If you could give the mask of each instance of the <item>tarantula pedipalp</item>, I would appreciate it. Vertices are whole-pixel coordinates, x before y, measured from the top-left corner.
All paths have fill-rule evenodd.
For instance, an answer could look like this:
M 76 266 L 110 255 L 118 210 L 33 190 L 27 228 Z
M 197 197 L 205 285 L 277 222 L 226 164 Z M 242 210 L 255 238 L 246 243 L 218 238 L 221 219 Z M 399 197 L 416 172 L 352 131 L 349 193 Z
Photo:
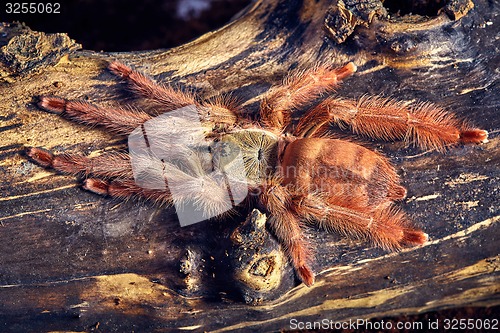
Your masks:
M 349 127 L 356 133 L 378 139 L 392 140 L 401 139 L 425 149 L 432 148 L 443 150 L 449 145 L 487 142 L 488 132 L 473 128 L 437 106 L 427 103 L 408 104 L 378 97 L 364 97 L 356 101 L 330 97 L 308 110 L 295 127 L 291 123 L 291 115 L 294 111 L 311 103 L 324 93 L 329 92 L 341 81 L 357 71 L 353 62 L 337 69 L 321 66 L 290 74 L 280 85 L 273 86 L 261 102 L 260 119 L 257 123 L 245 118 L 233 101 L 222 98 L 201 102 L 193 95 L 156 83 L 144 75 L 119 62 L 111 62 L 109 69 L 127 82 L 134 94 L 147 100 L 155 106 L 156 115 L 136 110 L 95 106 L 86 102 L 43 96 L 38 104 L 40 108 L 88 125 L 100 125 L 119 135 L 129 135 L 137 129 L 145 133 L 146 124 L 156 116 L 193 106 L 201 120 L 201 129 L 213 150 L 214 159 L 208 164 L 195 148 L 188 153 L 194 160 L 182 162 L 186 167 L 173 166 L 176 175 L 166 180 L 168 186 L 180 182 L 181 195 L 173 195 L 170 187 L 156 188 L 140 186 L 134 174 L 130 154 L 122 153 L 108 153 L 92 158 L 76 155 L 55 155 L 42 148 L 27 148 L 27 154 L 39 164 L 69 174 L 86 176 L 83 187 L 95 193 L 121 198 L 142 197 L 159 203 L 189 205 L 198 209 L 207 217 L 226 210 L 220 193 L 230 191 L 227 182 L 215 183 L 204 174 L 212 171 L 216 160 L 222 169 L 234 167 L 231 151 L 241 153 L 248 194 L 257 200 L 247 200 L 268 214 L 268 225 L 286 252 L 300 280 L 310 286 L 314 281 L 314 275 L 310 267 L 311 253 L 309 245 L 302 235 L 303 222 L 310 222 L 328 230 L 332 229 L 348 234 L 366 237 L 383 248 L 398 249 L 406 245 L 418 245 L 427 241 L 427 234 L 411 226 L 404 213 L 394 206 L 394 202 L 403 199 L 406 193 L 393 166 L 382 155 L 355 143 L 335 138 L 328 133 L 328 126 L 334 124 Z M 162 160 L 157 169 L 172 162 Z M 146 159 L 140 167 L 148 168 Z

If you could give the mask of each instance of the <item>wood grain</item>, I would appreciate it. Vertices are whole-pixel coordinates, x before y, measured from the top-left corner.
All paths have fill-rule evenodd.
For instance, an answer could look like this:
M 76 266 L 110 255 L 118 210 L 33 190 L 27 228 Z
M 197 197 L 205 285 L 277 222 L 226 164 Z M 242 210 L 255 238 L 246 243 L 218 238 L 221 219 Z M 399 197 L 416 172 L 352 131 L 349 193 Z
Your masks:
M 500 96 L 499 89 L 499 58 L 494 41 L 500 21 L 500 6 L 494 2 L 474 1 L 475 7 L 457 22 L 444 15 L 412 23 L 412 29 L 401 31 L 381 19 L 366 28 L 360 27 L 341 45 L 329 40 L 323 23 L 331 1 L 259 1 L 254 2 L 233 22 L 190 43 L 174 49 L 145 52 L 115 53 L 77 51 L 66 37 L 57 52 L 37 53 L 39 58 L 29 60 L 30 66 L 13 65 L 0 51 L 3 78 L 0 88 L 0 325 L 3 331 L 170 331 L 174 330 L 223 332 L 247 329 L 270 331 L 289 329 L 290 319 L 309 320 L 331 319 L 336 321 L 408 314 L 460 306 L 493 306 L 499 304 L 499 181 L 500 150 L 498 137 Z M 124 141 L 98 129 L 90 129 L 37 110 L 34 97 L 42 94 L 84 99 L 102 105 L 134 102 L 115 78 L 105 70 L 106 62 L 116 58 L 162 81 L 194 89 L 206 98 L 221 92 L 235 92 L 249 113 L 256 113 L 260 96 L 291 68 L 310 66 L 318 62 L 340 65 L 353 60 L 360 70 L 335 92 L 350 99 L 367 94 L 391 96 L 404 100 L 427 100 L 440 104 L 490 132 L 491 141 L 481 146 L 458 146 L 443 154 L 404 147 L 401 143 L 364 142 L 390 157 L 408 190 L 408 198 L 400 205 L 430 236 L 429 244 L 391 254 L 363 242 L 313 230 L 306 233 L 315 246 L 317 283 L 311 288 L 296 284 L 291 267 L 285 266 L 280 288 L 260 295 L 259 305 L 244 304 L 245 293 L 232 282 L 225 252 L 228 236 L 245 218 L 244 214 L 223 223 L 207 222 L 180 228 L 171 210 L 163 210 L 143 202 L 121 202 L 82 191 L 74 177 L 60 176 L 28 162 L 21 152 L 24 145 L 40 146 L 60 152 L 98 154 L 111 149 L 124 149 Z M 2 50 L 13 50 L 26 39 L 13 37 L 34 34 L 15 25 L 1 27 L 9 37 L 2 41 Z M 198 269 L 188 276 L 181 269 L 187 260 Z M 50 37 L 45 39 L 56 50 L 58 40 Z M 399 45 L 415 45 L 407 49 L 395 47 Z

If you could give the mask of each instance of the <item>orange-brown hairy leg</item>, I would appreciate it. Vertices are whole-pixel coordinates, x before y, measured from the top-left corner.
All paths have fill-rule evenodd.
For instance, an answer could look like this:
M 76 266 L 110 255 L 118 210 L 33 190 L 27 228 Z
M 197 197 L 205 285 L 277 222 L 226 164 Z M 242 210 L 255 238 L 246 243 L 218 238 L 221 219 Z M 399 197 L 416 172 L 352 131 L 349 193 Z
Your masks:
M 260 198 L 262 203 L 270 214 L 268 221 L 270 227 L 287 254 L 292 264 L 299 279 L 310 287 L 314 282 L 314 274 L 309 266 L 309 262 L 311 254 L 306 241 L 303 236 L 300 223 L 298 217 L 292 213 L 291 206 L 291 195 L 287 193 L 286 189 L 277 183 L 273 184 L 269 184 L 269 187 L 265 188 Z
M 232 213 L 232 207 L 227 198 L 228 189 L 226 184 L 210 177 L 200 177 L 192 176 L 179 169 L 170 170 L 172 177 L 165 179 L 162 171 L 163 163 L 157 163 L 153 160 L 145 160 L 139 163 L 146 163 L 146 165 L 138 165 L 140 170 L 142 166 L 153 168 L 140 177 L 137 184 L 128 154 L 109 153 L 93 158 L 69 154 L 56 155 L 43 148 L 32 147 L 26 149 L 27 155 L 38 164 L 45 167 L 50 167 L 58 171 L 69 174 L 95 177 L 97 178 L 87 178 L 84 183 L 84 188 L 98 194 L 111 196 L 125 199 L 133 197 L 138 197 L 146 199 L 162 204 L 169 204 L 173 202 L 180 205 L 190 202 L 209 218 L 218 215 Z M 176 189 L 175 197 L 171 196 L 165 181 Z
M 159 114 L 181 108 L 185 106 L 192 105 L 197 106 L 202 118 L 218 124 L 224 124 L 233 125 L 238 121 L 239 109 L 235 100 L 230 97 L 218 97 L 212 100 L 203 102 L 198 102 L 192 94 L 177 90 L 168 85 L 164 85 L 156 83 L 150 78 L 118 61 L 114 61 L 107 66 L 114 74 L 126 80 L 133 92 L 138 95 L 152 101 L 162 107 L 156 112 Z
M 271 88 L 262 102 L 261 101 L 260 112 L 262 122 L 267 128 L 276 130 L 282 132 L 290 122 L 291 114 L 293 110 L 304 106 L 318 98 L 321 94 L 332 90 L 340 81 L 354 73 L 357 67 L 351 62 L 340 68 L 332 69 L 328 67 L 318 66 L 308 70 L 299 72 L 294 72 L 284 79 L 283 83 Z
M 78 155 L 63 154 L 57 155 L 45 149 L 36 147 L 26 147 L 26 154 L 39 165 L 52 168 L 57 171 L 74 175 L 82 175 L 86 176 L 91 175 L 98 177 L 111 178 L 119 177 L 120 178 L 132 178 L 133 175 L 128 154 L 118 153 L 108 153 L 92 158 L 84 156 Z
M 227 189 L 216 185 L 206 186 L 211 188 L 203 191 L 198 188 L 192 188 L 187 181 L 184 193 L 179 193 L 179 189 L 176 190 L 175 195 L 172 195 L 169 188 L 165 187 L 160 189 L 146 188 L 139 186 L 133 179 L 122 179 L 104 180 L 96 178 L 89 178 L 84 181 L 83 187 L 87 190 L 101 195 L 105 195 L 126 200 L 133 198 L 145 199 L 159 205 L 164 205 L 169 206 L 175 203 L 176 207 L 188 203 L 192 203 L 199 212 L 208 214 L 205 218 L 210 218 L 215 216 L 228 215 L 233 213 L 232 207 L 227 202 L 222 200 L 226 199 Z
M 72 100 L 66 100 L 62 98 L 55 97 L 41 96 L 38 105 L 41 109 L 63 116 L 66 116 L 71 119 L 89 125 L 101 125 L 107 128 L 113 132 L 120 135 L 127 135 L 153 117 L 142 111 L 129 110 L 118 108 L 105 108 L 93 105 L 84 101 Z
M 117 198 L 127 200 L 133 198 L 140 198 L 152 201 L 160 205 L 170 205 L 172 202 L 172 198 L 171 193 L 167 190 L 158 190 L 141 188 L 133 180 L 114 180 L 110 181 L 94 178 L 89 178 L 84 181 L 83 188 L 94 193 L 101 195 L 108 195 Z
M 197 105 L 199 104 L 191 94 L 177 90 L 167 85 L 161 85 L 155 82 L 150 78 L 143 74 L 118 61 L 114 61 L 108 65 L 109 70 L 126 81 L 134 93 L 140 96 L 148 99 L 166 108 L 158 111 L 163 112 L 174 110 L 189 105 Z
M 100 195 L 108 195 L 123 199 L 128 199 L 134 197 L 138 197 L 151 200 L 163 204 L 171 204 L 171 196 L 167 189 L 161 190 L 146 189 L 138 186 L 132 179 L 133 175 L 128 154 L 118 153 L 109 153 L 93 158 L 77 155 L 70 155 L 66 154 L 56 155 L 45 149 L 34 147 L 30 147 L 26 149 L 27 155 L 38 164 L 45 167 L 49 167 L 66 174 L 91 176 L 106 178 L 110 180 L 95 178 L 88 178 L 84 180 L 83 188 Z
M 443 150 L 445 146 L 460 143 L 480 143 L 487 142 L 488 132 L 480 129 L 474 128 L 461 121 L 452 113 L 430 103 L 417 103 L 409 104 L 378 97 L 364 97 L 356 101 L 346 100 L 335 98 L 328 98 L 310 111 L 306 115 L 298 124 L 295 134 L 300 137 L 306 137 L 313 136 L 319 132 L 322 126 L 330 122 L 350 127 L 354 132 L 378 139 L 391 140 L 401 139 L 425 149 L 432 149 Z
M 309 221 L 318 225 L 322 228 L 331 231 L 336 231 L 347 235 L 351 235 L 361 238 L 367 238 L 374 242 L 377 246 L 391 250 L 397 250 L 409 245 L 419 245 L 423 244 L 427 241 L 428 237 L 424 232 L 411 226 L 411 225 L 404 213 L 389 204 L 379 206 L 373 211 L 363 211 L 340 205 L 345 204 L 342 198 L 333 196 L 327 197 L 316 194 L 310 194 L 306 196 L 297 198 L 294 201 L 297 212 Z

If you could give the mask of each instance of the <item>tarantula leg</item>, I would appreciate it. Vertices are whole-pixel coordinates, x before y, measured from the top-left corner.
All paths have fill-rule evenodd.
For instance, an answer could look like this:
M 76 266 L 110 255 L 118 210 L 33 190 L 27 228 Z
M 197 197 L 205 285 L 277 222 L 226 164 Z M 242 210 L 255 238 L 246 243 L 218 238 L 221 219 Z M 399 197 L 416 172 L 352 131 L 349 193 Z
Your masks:
M 331 231 L 336 231 L 347 235 L 351 235 L 368 238 L 374 242 L 377 246 L 390 250 L 398 250 L 405 246 L 418 245 L 424 244 L 428 240 L 428 235 L 418 229 L 411 226 L 404 213 L 398 210 L 389 204 L 379 206 L 373 211 L 367 211 L 363 212 L 355 209 L 333 204 L 318 196 L 311 194 L 296 201 L 296 211 L 304 218 L 319 225 L 323 229 Z
M 63 173 L 75 175 L 93 176 L 84 180 L 84 188 L 95 193 L 125 199 L 137 197 L 149 200 L 161 204 L 171 204 L 173 200 L 168 187 L 163 182 L 164 186 L 151 188 L 138 185 L 135 180 L 129 156 L 122 153 L 107 153 L 97 157 L 89 158 L 84 156 L 64 154 L 56 155 L 45 149 L 36 147 L 26 147 L 26 154 L 39 165 L 52 168 Z M 225 184 L 221 184 L 209 178 L 194 177 L 179 171 L 168 180 L 177 187 L 175 199 L 178 204 L 189 202 L 201 203 L 199 209 L 212 217 L 218 215 L 232 213 L 232 208 L 227 202 Z M 155 176 L 150 173 L 150 177 Z
M 285 188 L 277 184 L 273 184 L 261 194 L 261 201 L 271 215 L 268 221 L 271 229 L 286 252 L 292 264 L 299 279 L 309 287 L 314 283 L 314 274 L 310 268 L 308 263 L 311 255 L 307 242 L 303 237 L 299 219 L 294 215 L 289 207 L 287 207 L 287 203 L 291 203 L 290 197 Z
M 282 215 L 273 215 L 269 220 L 271 229 L 286 252 L 292 263 L 298 277 L 303 282 L 308 286 L 314 284 L 315 277 L 308 263 L 310 255 L 306 242 L 303 238 L 302 232 L 300 228 L 300 224 L 297 218 L 291 213 L 287 212 Z
M 114 74 L 126 80 L 134 93 L 148 99 L 161 106 L 162 108 L 158 113 L 166 112 L 181 108 L 190 105 L 208 109 L 208 114 L 203 116 L 207 116 L 212 122 L 233 125 L 237 122 L 239 113 L 234 100 L 229 97 L 221 97 L 217 98 L 212 101 L 198 102 L 193 95 L 173 88 L 171 86 L 158 84 L 145 75 L 137 71 L 118 61 L 114 61 L 107 66 Z
M 461 143 L 482 143 L 487 142 L 488 132 L 480 129 L 474 128 L 461 121 L 452 113 L 446 111 L 430 103 L 418 103 L 408 104 L 378 97 L 366 97 L 353 101 L 334 98 L 327 99 L 307 113 L 298 124 L 294 135 L 301 137 L 317 136 L 322 126 L 330 122 L 349 127 L 356 133 L 362 134 L 377 139 L 391 140 L 400 139 L 424 149 L 432 149 L 443 150 L 446 146 Z
M 168 187 L 160 189 L 147 188 L 140 186 L 132 179 L 123 179 L 105 180 L 94 178 L 88 178 L 84 180 L 83 188 L 100 195 L 106 195 L 125 200 L 133 198 L 145 199 L 159 205 L 164 205 L 169 206 L 175 203 L 177 208 L 179 204 L 190 202 L 198 202 L 202 204 L 199 208 L 200 212 L 207 212 L 212 215 L 206 217 L 209 218 L 218 215 L 227 215 L 232 213 L 232 209 L 220 209 L 220 207 L 213 207 L 214 205 L 221 204 L 216 200 L 220 193 L 212 185 L 212 192 L 203 194 L 196 188 L 187 188 L 183 194 L 175 193 L 174 197 Z M 219 214 L 211 214 L 210 208 L 211 205 Z
M 260 108 L 261 119 L 266 128 L 273 129 L 281 132 L 289 125 L 291 117 L 292 110 L 302 107 L 313 101 L 322 94 L 332 90 L 340 81 L 353 74 L 358 68 L 351 62 L 340 68 L 334 69 L 327 67 L 319 66 L 300 72 L 294 72 L 284 79 L 283 83 L 271 88 L 262 102 Z
M 140 96 L 148 99 L 166 108 L 163 112 L 174 110 L 189 105 L 197 105 L 199 104 L 192 95 L 172 88 L 172 87 L 165 85 L 160 85 L 145 75 L 137 71 L 118 61 L 113 61 L 108 67 L 110 71 L 121 78 L 125 79 L 134 93 Z
M 120 108 L 107 108 L 99 107 L 83 101 L 73 100 L 67 100 L 57 97 L 41 96 L 38 105 L 41 109 L 64 116 L 82 123 L 90 125 L 101 125 L 107 128 L 113 132 L 120 135 L 127 135 L 153 117 L 144 112 L 133 110 L 127 110 Z
M 172 198 L 171 193 L 167 190 L 161 190 L 147 189 L 140 187 L 132 180 L 114 180 L 108 181 L 95 178 L 88 178 L 84 180 L 83 188 L 94 193 L 101 195 L 108 195 L 117 198 L 126 200 L 134 197 L 146 199 L 154 202 L 160 205 L 170 205 L 172 202 Z
M 71 154 L 64 154 L 56 155 L 46 149 L 35 147 L 26 147 L 26 154 L 34 161 L 38 164 L 44 167 L 50 167 L 57 171 L 73 175 L 82 175 L 86 176 L 91 175 L 107 178 L 131 178 L 133 174 L 128 155 L 123 153 L 108 153 L 92 158 L 84 156 Z

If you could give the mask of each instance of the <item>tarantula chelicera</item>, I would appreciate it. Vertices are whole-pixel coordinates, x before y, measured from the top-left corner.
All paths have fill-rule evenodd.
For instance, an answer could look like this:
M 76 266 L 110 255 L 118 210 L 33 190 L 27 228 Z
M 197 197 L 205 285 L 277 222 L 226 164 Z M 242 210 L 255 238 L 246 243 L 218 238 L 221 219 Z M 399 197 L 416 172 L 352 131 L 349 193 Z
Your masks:
M 421 148 L 443 150 L 452 144 L 487 142 L 488 132 L 474 128 L 437 106 L 427 103 L 407 103 L 379 97 L 362 97 L 358 100 L 328 97 L 308 110 L 295 126 L 291 121 L 293 112 L 310 104 L 323 94 L 331 91 L 341 81 L 356 71 L 356 66 L 351 62 L 340 68 L 317 66 L 290 74 L 281 84 L 272 87 L 261 101 L 259 121 L 249 120 L 232 98 L 218 98 L 202 101 L 192 94 L 159 84 L 142 74 L 119 62 L 109 63 L 109 70 L 127 82 L 133 93 L 153 104 L 156 114 L 129 108 L 104 108 L 84 102 L 45 96 L 41 97 L 38 106 L 43 109 L 85 124 L 103 126 L 115 134 L 129 137 L 129 153 L 109 152 L 93 158 L 64 154 L 56 155 L 42 148 L 27 148 L 27 155 L 40 165 L 65 173 L 85 176 L 84 188 L 98 194 L 125 199 L 139 197 L 166 204 L 198 210 L 203 218 L 221 215 L 243 199 L 250 206 L 259 208 L 268 215 L 268 226 L 282 246 L 301 281 L 310 287 L 314 282 L 314 274 L 310 268 L 311 250 L 302 233 L 303 223 L 312 223 L 328 230 L 369 238 L 377 245 L 387 249 L 398 249 L 404 246 L 423 244 L 428 235 L 412 226 L 403 212 L 394 206 L 394 202 L 404 199 L 407 191 L 401 185 L 395 169 L 385 157 L 356 143 L 334 137 L 328 130 L 332 124 L 350 128 L 355 133 L 382 140 L 404 140 Z M 155 154 L 144 155 L 133 162 L 130 135 L 141 134 L 146 148 L 151 148 L 153 136 L 166 150 L 180 152 L 171 161 Z M 182 116 L 170 119 L 174 125 L 164 120 L 153 126 L 145 126 L 159 116 L 179 110 L 194 110 L 199 122 L 192 121 L 182 122 Z M 170 142 L 184 132 L 202 139 L 188 147 L 181 142 Z M 243 198 L 236 200 L 233 195 L 245 187 Z M 149 186 L 154 182 L 141 180 L 160 180 L 161 186 Z M 230 200 L 229 209 L 225 199 L 229 194 Z M 242 163 L 237 162 L 236 156 L 241 156 Z

